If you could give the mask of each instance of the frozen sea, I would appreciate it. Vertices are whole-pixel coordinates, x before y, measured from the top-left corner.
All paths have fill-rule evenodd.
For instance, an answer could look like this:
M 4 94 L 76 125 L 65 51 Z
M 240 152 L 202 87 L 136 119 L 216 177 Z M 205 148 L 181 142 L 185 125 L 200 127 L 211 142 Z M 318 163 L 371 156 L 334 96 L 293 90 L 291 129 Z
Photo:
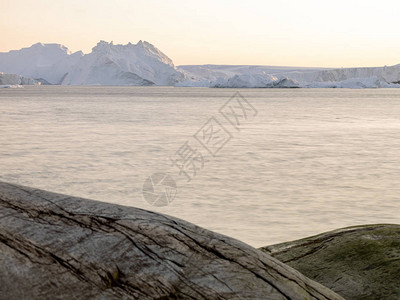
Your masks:
M 0 180 L 88 198 L 151 210 L 181 218 L 207 228 L 236 238 L 256 247 L 287 241 L 350 225 L 377 223 L 400 223 L 400 89 L 370 89 L 358 90 L 336 89 L 222 89 L 155 87 L 103 87 L 25 86 L 25 88 L 0 90 Z M 167 174 L 177 183 L 177 193 L 168 206 L 158 207 L 148 204 L 142 194 L 143 185 L 147 178 L 157 172 Z M 238 90 L 243 97 L 233 97 Z

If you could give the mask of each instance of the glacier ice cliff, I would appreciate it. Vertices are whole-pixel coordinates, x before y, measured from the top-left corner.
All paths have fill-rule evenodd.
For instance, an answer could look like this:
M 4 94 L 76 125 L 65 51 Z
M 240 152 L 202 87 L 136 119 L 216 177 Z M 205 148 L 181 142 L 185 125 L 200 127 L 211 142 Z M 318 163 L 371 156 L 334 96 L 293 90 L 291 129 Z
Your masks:
M 261 66 L 237 66 L 215 65 L 205 65 L 199 66 L 191 65 L 177 67 L 186 74 L 186 79 L 178 84 L 180 86 L 199 86 L 234 88 L 306 88 L 381 88 L 400 87 L 400 65 L 369 68 L 348 68 L 332 69 L 310 68 L 283 67 Z

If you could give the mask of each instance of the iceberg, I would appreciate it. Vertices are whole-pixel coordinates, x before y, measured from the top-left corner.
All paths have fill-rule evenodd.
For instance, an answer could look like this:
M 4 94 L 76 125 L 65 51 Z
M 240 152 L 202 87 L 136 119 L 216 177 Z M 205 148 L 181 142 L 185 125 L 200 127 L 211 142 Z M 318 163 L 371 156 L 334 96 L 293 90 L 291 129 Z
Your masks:
M 121 85 L 148 86 L 152 85 L 165 86 L 191 87 L 236 88 L 395 88 L 400 87 L 400 65 L 365 68 L 319 68 L 241 65 L 186 65 L 175 67 L 172 60 L 153 45 L 145 41 L 140 41 L 136 44 L 116 45 L 101 40 L 87 55 L 80 51 L 73 53 L 66 47 L 60 44 L 46 44 L 38 43 L 29 47 L 0 54 L 0 72 L 12 74 L 35 80 L 44 84 L 79 85 Z
M 0 88 L 23 88 L 23 86 L 21 85 L 0 85 Z
M 82 57 L 77 64 L 73 66 L 63 79 L 61 84 L 68 85 L 89 85 L 93 84 L 102 85 L 138 85 L 142 86 L 149 85 L 173 85 L 183 78 L 183 74 L 174 67 L 172 60 L 151 44 L 147 42 L 140 41 L 136 44 L 116 45 L 101 40 L 92 50 L 92 52 Z
M 42 78 L 52 84 L 59 84 L 61 80 L 69 68 L 76 63 L 83 54 L 80 51 L 73 54 L 64 46 L 59 44 L 47 44 L 37 43 L 28 48 L 24 48 L 19 50 L 15 50 L 5 53 L 0 53 L 0 71 L 5 73 L 18 74 L 25 77 L 36 78 Z
M 15 50 L 5 53 L 0 53 L 0 72 L 12 73 L 33 78 L 40 78 L 50 84 L 74 85 L 173 85 L 184 78 L 184 74 L 176 69 L 171 59 L 151 44 L 141 40 L 137 44 L 115 45 L 101 40 L 89 54 L 84 54 L 80 51 L 73 53 L 65 46 L 58 44 L 47 44 L 37 43 L 28 48 L 24 48 L 20 50 Z
M 18 87 L 24 85 L 39 85 L 42 83 L 39 81 L 35 80 L 31 78 L 24 77 L 20 75 L 14 74 L 5 74 L 1 72 L 0 73 L 0 86 L 5 87 Z
M 278 77 L 268 74 L 256 74 L 252 75 L 244 74 L 239 75 L 235 75 L 226 79 L 222 78 L 217 79 L 215 82 L 211 82 L 210 87 L 221 88 L 296 88 L 300 85 L 295 81 L 289 78 L 285 77 Z

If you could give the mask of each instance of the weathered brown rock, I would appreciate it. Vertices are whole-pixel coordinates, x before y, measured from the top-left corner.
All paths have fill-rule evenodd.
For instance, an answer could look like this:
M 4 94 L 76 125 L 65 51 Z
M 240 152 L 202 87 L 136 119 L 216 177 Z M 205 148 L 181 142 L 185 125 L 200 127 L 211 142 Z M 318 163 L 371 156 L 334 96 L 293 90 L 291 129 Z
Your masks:
M 291 266 L 310 278 L 335 291 L 348 300 L 378 300 L 391 299 L 396 300 L 400 299 L 400 225 L 381 224 L 350 227 L 329 232 L 299 240 L 261 248 L 265 252 Z
M 0 294 L 2 299 L 302 299 L 343 299 L 333 292 L 266 254 L 234 239 L 206 230 L 184 221 L 152 212 L 130 207 L 126 207 L 88 200 L 0 182 Z

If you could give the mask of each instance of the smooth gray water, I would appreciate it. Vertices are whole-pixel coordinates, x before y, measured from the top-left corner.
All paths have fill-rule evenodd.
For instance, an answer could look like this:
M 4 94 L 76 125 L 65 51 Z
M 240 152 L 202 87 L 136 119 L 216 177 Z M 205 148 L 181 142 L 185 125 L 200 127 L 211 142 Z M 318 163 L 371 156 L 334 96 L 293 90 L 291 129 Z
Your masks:
M 391 89 L 363 90 L 297 89 L 286 90 L 244 89 L 239 91 L 259 112 L 237 131 L 217 111 L 237 90 L 217 89 L 152 87 L 78 87 L 44 86 L 19 89 L 0 89 L 0 180 L 32 186 L 58 192 L 153 210 L 178 217 L 215 231 L 235 237 L 254 246 L 261 246 L 303 237 L 328 230 L 351 225 L 371 223 L 400 223 L 400 90 Z M 145 179 L 155 172 L 168 172 L 178 183 L 178 194 L 170 206 L 157 208 L 150 205 L 142 198 L 141 190 Z M 192 137 L 214 115 L 233 136 L 214 158 Z M 204 166 L 189 183 L 170 160 L 185 142 L 204 156 Z

